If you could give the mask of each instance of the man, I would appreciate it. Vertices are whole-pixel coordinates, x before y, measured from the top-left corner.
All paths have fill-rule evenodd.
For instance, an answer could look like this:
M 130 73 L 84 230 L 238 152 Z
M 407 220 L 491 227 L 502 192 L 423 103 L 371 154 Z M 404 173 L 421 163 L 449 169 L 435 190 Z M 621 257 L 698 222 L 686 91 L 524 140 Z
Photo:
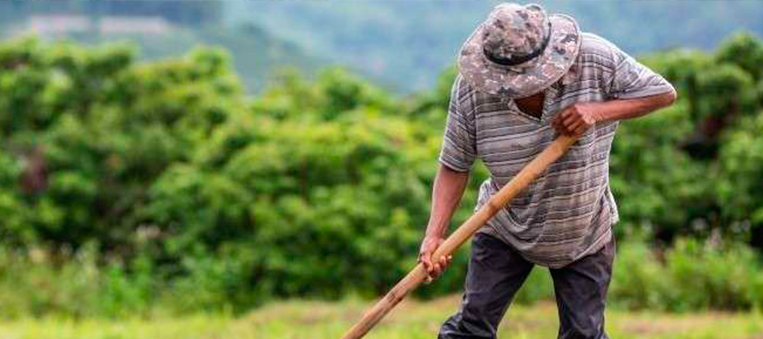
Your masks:
M 513 297 L 535 264 L 549 267 L 553 279 L 560 320 L 559 338 L 607 338 L 603 328 L 606 293 L 611 277 L 615 246 L 611 228 L 618 220 L 617 208 L 609 187 L 608 163 L 612 140 L 619 120 L 635 118 L 671 104 L 676 98 L 675 90 L 668 82 L 601 37 L 580 31 L 574 19 L 564 15 L 547 15 L 541 6 L 506 3 L 497 6 L 464 44 L 459 57 L 460 72 L 453 86 L 440 161 L 441 165 L 434 184 L 431 213 L 419 259 L 426 266 L 430 281 L 441 274 L 451 258 L 432 258 L 433 252 L 443 241 L 451 216 L 458 205 L 468 180 L 468 171 L 478 156 L 492 174 L 481 186 L 477 209 L 483 204 L 561 133 L 580 136 L 570 150 L 484 226 L 474 237 L 461 309 L 444 323 L 438 336 L 442 339 L 495 338 L 498 325 Z

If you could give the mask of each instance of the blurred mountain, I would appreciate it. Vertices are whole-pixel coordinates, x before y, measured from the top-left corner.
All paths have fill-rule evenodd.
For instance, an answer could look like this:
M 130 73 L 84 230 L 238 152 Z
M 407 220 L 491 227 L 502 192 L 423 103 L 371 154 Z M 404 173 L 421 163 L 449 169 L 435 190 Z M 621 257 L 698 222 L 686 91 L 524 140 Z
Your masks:
M 318 58 L 309 56 L 296 44 L 276 38 L 260 27 L 250 24 L 243 24 L 234 28 L 226 28 L 218 26 L 203 27 L 190 30 L 177 30 L 170 34 L 115 33 L 96 35 L 78 35 L 73 37 L 77 41 L 95 44 L 112 41 L 131 41 L 139 46 L 142 57 L 150 60 L 170 56 L 179 56 L 199 45 L 219 46 L 227 50 L 231 56 L 237 73 L 250 93 L 261 91 L 269 81 L 282 70 L 293 68 L 307 72 L 320 68 L 325 63 Z
M 182 55 L 199 44 L 223 47 L 230 52 L 238 73 L 249 92 L 258 92 L 280 69 L 295 68 L 306 72 L 318 68 L 325 63 L 320 57 L 308 55 L 299 45 L 274 36 L 271 32 L 251 22 L 238 22 L 234 25 L 224 25 L 222 15 L 225 3 L 220 1 L 142 1 L 126 0 L 104 1 L 6 1 L 0 2 L 0 37 L 37 36 L 46 39 L 64 39 L 90 44 L 98 44 L 119 41 L 129 41 L 139 46 L 141 58 L 152 59 Z
M 234 22 L 255 21 L 280 38 L 295 42 L 313 54 L 321 55 L 364 70 L 398 86 L 405 91 L 421 89 L 432 85 L 437 75 L 444 67 L 453 64 L 461 44 L 499 1 L 451 0 L 384 1 L 357 1 L 325 0 L 321 1 L 254 1 L 229 3 L 225 18 Z M 637 0 L 615 1 L 589 0 L 538 0 L 549 12 L 569 14 L 576 18 L 584 31 L 594 32 L 611 40 L 625 50 L 636 55 L 658 50 L 680 47 L 711 49 L 725 36 L 737 30 L 748 30 L 759 36 L 763 35 L 763 1 L 741 0 L 719 1 Z
M 260 90 L 280 68 L 294 67 L 308 74 L 328 64 L 339 64 L 365 75 L 397 92 L 408 93 L 432 86 L 443 69 L 453 64 L 461 44 L 499 1 L 491 0 L 464 0 L 356 1 L 334 0 L 310 1 L 265 1 L 116 0 L 110 1 L 75 0 L 44 0 L 28 1 L 0 0 L 0 36 L 28 35 L 33 32 L 47 38 L 66 38 L 91 43 L 98 43 L 124 39 L 137 41 L 146 58 L 180 55 L 198 43 L 222 46 L 230 50 L 239 73 L 251 93 Z M 550 12 L 570 14 L 578 20 L 582 29 L 602 35 L 634 55 L 680 47 L 711 49 L 725 36 L 737 30 L 747 30 L 758 36 L 763 35 L 763 1 L 747 0 L 712 1 L 646 0 L 605 1 L 599 0 L 539 0 Z

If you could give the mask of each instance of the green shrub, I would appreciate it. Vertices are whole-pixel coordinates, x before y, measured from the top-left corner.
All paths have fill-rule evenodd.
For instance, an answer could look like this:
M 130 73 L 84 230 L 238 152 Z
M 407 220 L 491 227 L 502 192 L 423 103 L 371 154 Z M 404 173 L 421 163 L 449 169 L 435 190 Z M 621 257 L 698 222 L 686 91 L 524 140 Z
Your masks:
M 763 304 L 761 279 L 763 279 L 762 267 L 759 256 L 750 248 L 741 243 L 715 243 L 711 241 L 699 241 L 695 239 L 679 239 L 675 245 L 664 252 L 664 257 L 661 261 L 644 243 L 630 241 L 619 244 L 620 250 L 617 254 L 612 285 L 609 296 L 613 304 L 635 309 L 645 308 L 672 311 L 690 311 L 714 309 L 733 310 L 749 310 L 753 308 L 759 309 Z
M 618 241 L 615 262 L 613 268 L 613 277 L 608 296 L 610 302 L 616 306 L 632 309 L 665 309 L 665 293 L 676 286 L 672 286 L 669 277 L 664 274 L 665 268 L 657 259 L 653 251 L 646 242 L 634 239 L 623 241 Z
M 697 215 L 703 213 L 702 207 L 706 205 L 703 201 L 706 182 L 696 180 L 706 169 L 704 164 L 695 162 L 677 146 L 690 134 L 693 128 L 691 122 L 687 117 L 685 103 L 680 102 L 674 106 L 654 113 L 644 118 L 622 122 L 612 148 L 610 184 L 618 204 L 618 209 L 622 222 L 616 229 L 618 237 L 625 236 L 625 231 L 635 229 L 641 225 L 650 225 L 655 233 L 679 233 Z M 661 128 L 669 125 L 669 129 Z
M 161 288 L 159 279 L 153 275 L 152 264 L 145 258 L 134 261 L 133 267 L 127 267 L 116 262 L 104 266 L 98 264 L 96 245 L 91 243 L 83 247 L 74 255 L 62 253 L 56 255 L 39 248 L 32 249 L 28 254 L 5 250 L 0 251 L 0 302 L 3 306 L 0 310 L 0 317 L 10 318 L 56 314 L 78 317 L 131 317 L 148 314 L 155 305 L 153 299 Z
M 720 62 L 731 63 L 737 65 L 753 76 L 756 81 L 760 81 L 763 76 L 760 66 L 763 62 L 763 44 L 759 38 L 752 34 L 745 32 L 739 32 L 729 37 L 718 49 L 716 57 Z
M 666 261 L 667 272 L 672 279 L 668 308 L 676 311 L 706 309 L 737 309 L 748 310 L 760 300 L 753 300 L 758 277 L 761 273 L 761 267 L 755 254 L 748 248 L 734 244 L 726 248 L 717 247 L 710 243 L 702 243 L 695 240 L 682 240 L 667 254 Z
M 35 240 L 35 231 L 27 226 L 28 215 L 26 210 L 25 212 L 23 201 L 17 184 L 22 170 L 21 165 L 12 155 L 7 153 L 0 149 L 0 213 L 3 217 L 0 220 L 0 237 L 5 243 L 20 246 L 31 243 Z
M 735 233 L 748 234 L 751 227 L 756 238 L 747 239 L 759 246 L 763 245 L 763 210 L 761 184 L 763 180 L 763 139 L 760 134 L 763 129 L 763 111 L 757 116 L 741 120 L 739 128 L 726 136 L 720 154 L 722 160 L 718 173 L 718 179 L 714 183 L 715 191 L 713 192 L 719 201 L 719 205 L 724 206 L 721 212 L 725 220 L 734 226 Z
M 328 69 L 312 81 L 290 72 L 255 98 L 245 97 L 225 51 L 205 47 L 179 58 L 139 63 L 131 46 L 117 45 L 91 48 L 26 39 L 0 43 L 0 232 L 2 247 L 0 293 L 6 316 L 58 312 L 84 316 L 146 313 L 157 300 L 180 312 L 193 309 L 241 311 L 274 298 L 309 297 L 340 298 L 349 293 L 372 297 L 386 291 L 413 267 L 429 213 L 429 202 L 455 68 L 447 69 L 434 90 L 401 100 L 341 69 Z M 700 245 L 716 231 L 726 240 L 743 241 L 763 249 L 761 177 L 761 81 L 752 61 L 760 51 L 760 42 L 745 36 L 733 38 L 713 56 L 703 52 L 667 51 L 646 61 L 678 86 L 679 103 L 645 118 L 622 122 L 611 156 L 611 185 L 620 207 L 621 224 L 616 227 L 621 243 L 612 299 L 628 307 L 677 310 L 711 308 L 747 309 L 760 306 L 762 277 L 751 272 L 759 268 L 752 250 Z M 425 298 L 460 291 L 465 273 L 468 249 L 458 252 L 449 275 L 417 293 Z M 452 224 L 458 225 L 472 214 L 479 184 L 489 173 L 478 163 Z M 551 296 L 549 276 L 538 268 L 517 297 L 519 303 Z M 647 244 L 672 243 L 685 236 L 696 240 L 677 242 L 677 247 L 656 258 Z M 645 239 L 631 238 L 634 230 L 645 226 L 651 232 Z

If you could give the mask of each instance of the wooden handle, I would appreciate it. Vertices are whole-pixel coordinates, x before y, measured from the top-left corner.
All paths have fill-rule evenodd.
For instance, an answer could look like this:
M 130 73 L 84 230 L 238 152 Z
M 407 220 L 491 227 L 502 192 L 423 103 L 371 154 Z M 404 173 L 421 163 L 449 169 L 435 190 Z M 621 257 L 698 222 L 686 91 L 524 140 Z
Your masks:
M 433 256 L 432 261 L 438 261 L 444 257 L 452 254 L 502 208 L 506 205 L 554 162 L 564 154 L 577 139 L 576 137 L 561 135 L 555 141 L 534 159 L 503 187 L 486 202 L 477 212 L 468 219 L 438 247 Z M 379 301 L 344 335 L 341 339 L 360 339 L 370 330 L 411 291 L 420 285 L 427 276 L 424 266 L 420 263 L 399 282 Z

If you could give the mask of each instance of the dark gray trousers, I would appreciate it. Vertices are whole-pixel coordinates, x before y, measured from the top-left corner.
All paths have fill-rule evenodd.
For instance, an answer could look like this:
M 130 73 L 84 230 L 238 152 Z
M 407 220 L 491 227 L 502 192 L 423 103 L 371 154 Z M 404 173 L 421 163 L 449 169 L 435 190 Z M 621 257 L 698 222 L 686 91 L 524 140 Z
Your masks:
M 524 259 L 510 246 L 492 236 L 480 233 L 473 240 L 471 254 L 461 308 L 442 325 L 438 339 L 495 339 L 498 326 L 514 296 L 533 268 L 534 264 Z M 604 313 L 607 289 L 611 279 L 612 267 L 615 251 L 615 238 L 597 252 L 582 258 L 562 268 L 550 270 L 553 281 L 560 322 L 558 338 L 567 339 L 607 339 L 604 328 Z

